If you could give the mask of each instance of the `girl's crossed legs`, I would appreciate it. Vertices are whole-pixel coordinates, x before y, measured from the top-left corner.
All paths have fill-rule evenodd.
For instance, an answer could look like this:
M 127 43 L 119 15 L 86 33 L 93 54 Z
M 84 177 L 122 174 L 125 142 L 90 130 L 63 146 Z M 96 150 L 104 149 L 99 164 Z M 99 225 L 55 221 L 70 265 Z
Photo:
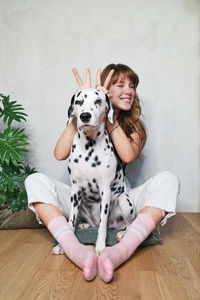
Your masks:
M 138 215 L 127 231 L 120 243 L 111 247 L 106 247 L 99 257 L 98 262 L 99 276 L 106 282 L 112 280 L 114 270 L 131 256 L 135 250 L 142 242 L 155 228 L 160 222 L 164 225 L 169 217 L 175 214 L 176 201 L 179 188 L 179 184 L 177 178 L 169 172 L 162 172 L 149 180 L 144 184 L 136 188 L 129 191 L 130 198 L 135 205 Z M 92 280 L 97 274 L 97 258 L 93 247 L 81 244 L 76 237 L 69 226 L 65 218 L 69 216 L 70 206 L 70 187 L 62 183 L 48 177 L 40 173 L 36 173 L 28 177 L 25 183 L 28 196 L 29 208 L 35 212 L 39 223 L 44 223 L 52 234 L 57 240 L 69 258 L 78 266 L 83 269 L 83 273 L 86 280 Z

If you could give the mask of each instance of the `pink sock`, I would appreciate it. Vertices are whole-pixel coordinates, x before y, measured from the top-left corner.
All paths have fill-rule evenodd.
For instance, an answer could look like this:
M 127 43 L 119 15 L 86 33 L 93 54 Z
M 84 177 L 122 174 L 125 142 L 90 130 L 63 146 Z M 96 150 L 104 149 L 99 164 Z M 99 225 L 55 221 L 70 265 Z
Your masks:
M 98 261 L 98 269 L 99 277 L 106 282 L 112 281 L 114 271 L 117 267 L 127 260 L 133 253 L 136 249 L 147 237 L 155 228 L 155 224 L 151 218 L 148 215 L 140 213 L 134 221 L 130 226 L 122 239 L 119 243 L 114 246 L 110 247 L 106 247 L 100 255 Z
M 92 280 L 97 274 L 97 257 L 95 252 L 92 246 L 86 246 L 80 243 L 66 220 L 64 216 L 58 216 L 51 220 L 48 225 L 48 229 L 58 242 L 65 252 L 68 257 L 79 267 L 83 270 L 83 273 L 86 280 Z

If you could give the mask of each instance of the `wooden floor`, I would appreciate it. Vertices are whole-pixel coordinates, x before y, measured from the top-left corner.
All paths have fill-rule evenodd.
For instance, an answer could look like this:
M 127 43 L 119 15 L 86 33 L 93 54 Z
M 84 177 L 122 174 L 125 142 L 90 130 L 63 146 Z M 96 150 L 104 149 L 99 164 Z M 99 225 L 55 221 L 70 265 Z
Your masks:
M 200 299 L 200 213 L 178 213 L 176 216 L 170 219 L 165 227 L 161 228 L 161 233 L 164 240 L 161 244 L 140 248 L 131 259 L 118 269 L 115 273 L 113 281 L 108 284 L 105 283 L 97 277 L 93 282 L 87 282 L 83 279 L 82 272 L 72 263 L 68 259 L 65 255 L 57 256 L 50 255 L 52 238 L 46 229 L 30 230 L 0 231 L 0 300 L 28 300 L 35 299 L 39 300 L 54 299 L 70 299 L 93 300 L 100 299 L 107 300 L 117 299 L 124 300 L 129 299 L 133 300 L 138 299 L 162 300 L 163 299 L 169 300 Z

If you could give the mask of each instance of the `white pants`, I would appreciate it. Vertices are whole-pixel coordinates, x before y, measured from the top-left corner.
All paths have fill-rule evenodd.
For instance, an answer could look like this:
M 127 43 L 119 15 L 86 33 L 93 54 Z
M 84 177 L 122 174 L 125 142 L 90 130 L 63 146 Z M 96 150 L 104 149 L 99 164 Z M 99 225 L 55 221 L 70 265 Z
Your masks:
M 176 176 L 175 176 L 169 172 L 164 171 L 151 178 L 147 182 L 140 186 L 132 189 L 128 192 L 130 197 L 130 199 L 136 208 L 137 214 L 144 208 L 148 206 L 158 208 L 164 212 L 165 212 L 164 218 L 161 220 L 161 224 L 164 225 L 169 217 L 175 215 L 176 207 L 176 202 L 179 191 L 179 182 Z M 41 173 L 34 173 L 26 178 L 25 185 L 28 197 L 28 205 L 31 210 L 36 214 L 37 222 L 42 223 L 33 205 L 33 203 L 39 202 L 47 204 L 51 204 L 59 208 L 62 212 L 66 218 L 69 218 L 70 210 L 70 204 L 71 202 L 70 197 L 71 191 L 71 187 L 65 184 L 54 179 L 50 178 L 45 175 Z

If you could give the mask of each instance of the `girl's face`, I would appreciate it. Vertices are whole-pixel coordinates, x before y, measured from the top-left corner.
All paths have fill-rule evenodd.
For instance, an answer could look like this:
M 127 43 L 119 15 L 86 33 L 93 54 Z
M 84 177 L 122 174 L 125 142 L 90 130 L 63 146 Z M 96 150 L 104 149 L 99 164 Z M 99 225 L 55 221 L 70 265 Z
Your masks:
M 134 100 L 135 94 L 134 84 L 128 77 L 123 74 L 121 74 L 117 82 L 110 87 L 109 92 L 112 95 L 110 99 L 114 107 L 116 108 L 117 112 L 118 112 L 121 110 L 130 110 L 132 106 Z

